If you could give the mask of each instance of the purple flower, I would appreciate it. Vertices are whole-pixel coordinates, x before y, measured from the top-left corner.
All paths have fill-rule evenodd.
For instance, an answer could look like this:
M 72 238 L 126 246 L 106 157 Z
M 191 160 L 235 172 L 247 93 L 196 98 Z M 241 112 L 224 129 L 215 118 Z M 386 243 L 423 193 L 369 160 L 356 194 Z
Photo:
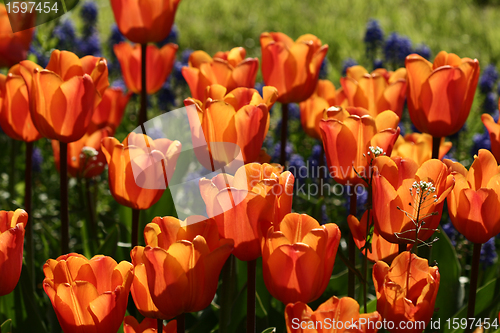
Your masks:
M 494 261 L 497 257 L 496 249 L 495 244 L 495 238 L 493 237 L 487 241 L 481 248 L 480 257 L 480 263 L 484 264 L 483 265 L 482 268 L 485 269 L 492 265 L 493 265 Z
M 354 66 L 358 64 L 357 61 L 351 58 L 348 58 L 343 61 L 342 74 L 342 75 L 346 75 L 346 72 L 347 68 Z
M 384 55 L 386 62 L 393 64 L 394 67 L 399 67 L 404 66 L 405 58 L 413 52 L 411 40 L 407 36 L 402 36 L 394 32 L 388 37 L 384 46 Z
M 428 60 L 430 59 L 432 54 L 430 48 L 426 45 L 423 43 L 422 43 L 416 46 L 415 53 L 418 54 L 424 58 Z
M 489 64 L 484 70 L 482 74 L 479 79 L 478 85 L 479 89 L 482 93 L 486 94 L 489 92 L 493 91 L 494 86 L 498 80 L 498 73 L 496 68 L 493 64 Z

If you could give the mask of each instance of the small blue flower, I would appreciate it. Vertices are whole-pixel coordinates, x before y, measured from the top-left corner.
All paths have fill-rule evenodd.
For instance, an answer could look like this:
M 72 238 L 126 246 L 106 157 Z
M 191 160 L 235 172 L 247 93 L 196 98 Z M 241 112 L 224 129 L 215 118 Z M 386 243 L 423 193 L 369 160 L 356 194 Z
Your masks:
M 486 94 L 486 95 L 482 105 L 484 112 L 491 114 L 495 113 L 498 109 L 498 97 L 496 93 L 492 91 L 491 91 Z
M 474 155 L 478 153 L 479 149 L 485 149 L 490 150 L 491 148 L 491 144 L 490 137 L 488 131 L 485 130 L 483 133 L 478 133 L 474 134 L 473 139 L 473 145 L 471 153 Z
M 456 241 L 458 234 L 458 232 L 450 221 L 441 225 L 443 230 L 450 240 L 451 244 L 454 246 L 456 246 Z
M 384 46 L 384 54 L 386 62 L 392 63 L 396 67 L 404 65 L 405 59 L 408 55 L 412 53 L 412 45 L 411 41 L 408 37 L 400 35 L 393 31 L 388 37 Z
M 480 257 L 480 263 L 484 264 L 483 265 L 482 268 L 485 269 L 492 265 L 493 265 L 494 261 L 497 257 L 496 249 L 495 244 L 495 239 L 496 238 L 492 237 L 486 243 L 485 242 L 481 248 Z
M 274 162 L 279 162 L 281 154 L 281 143 L 279 142 L 277 143 L 276 143 L 274 147 L 274 151 L 271 157 L 271 160 Z M 293 149 L 292 145 L 288 142 L 287 142 L 285 150 L 286 156 L 286 160 L 289 161 L 292 153 L 293 153 Z
M 193 52 L 193 50 L 191 49 L 186 49 L 182 52 L 181 56 L 181 60 L 184 65 L 187 66 L 189 61 L 189 58 Z
M 123 79 L 120 78 L 112 82 L 110 86 L 113 88 L 120 88 L 123 90 L 121 91 L 126 91 L 127 89 L 126 85 L 123 80 Z
M 86 1 L 82 6 L 80 12 L 80 17 L 82 18 L 83 22 L 85 25 L 94 26 L 96 25 L 98 16 L 98 9 L 96 4 L 92 1 Z
M 426 44 L 422 43 L 416 46 L 415 53 L 418 54 L 424 58 L 428 60 L 431 58 L 432 53 L 430 49 Z
M 81 40 L 78 46 L 78 53 L 82 56 L 91 55 L 95 56 L 99 56 L 102 54 L 101 49 L 101 45 L 99 36 L 97 32 L 96 32 L 82 39 Z
M 328 62 L 326 56 L 322 61 L 319 73 L 319 79 L 321 79 L 323 80 L 327 78 L 328 74 Z
M 299 184 L 303 183 L 307 174 L 305 170 L 306 169 L 306 165 L 302 156 L 298 154 L 292 154 L 289 160 L 289 165 L 288 170 L 294 175 L 295 179 Z
M 379 47 L 381 46 L 384 40 L 384 33 L 382 29 L 378 20 L 372 19 L 366 24 L 366 30 L 365 35 L 363 40 L 366 46 L 367 53 L 375 51 Z
M 345 77 L 347 68 L 354 66 L 358 64 L 357 61 L 351 58 L 348 58 L 343 61 L 342 73 Z
M 125 38 L 120 31 L 116 23 L 113 23 L 112 27 L 111 28 L 111 33 L 108 40 L 109 45 L 112 51 L 114 45 L 118 44 L 126 40 Z
M 35 147 L 33 148 L 32 157 L 32 170 L 35 172 L 40 172 L 41 170 L 41 166 L 43 162 L 43 158 L 41 150 L 37 147 Z
M 288 106 L 288 116 L 289 120 L 300 119 L 300 108 L 298 104 L 294 103 L 289 103 Z
M 74 50 L 75 46 L 79 44 L 79 41 L 76 35 L 75 27 L 72 21 L 68 19 L 62 21 L 62 23 L 56 26 L 53 31 L 53 36 L 57 38 L 58 40 L 56 47 L 58 49 L 68 50 L 70 51 Z
M 405 127 L 403 122 L 401 120 L 398 125 L 398 126 L 400 129 L 400 135 L 404 137 L 405 135 Z
M 320 172 L 325 174 L 325 180 L 328 176 L 328 173 L 325 156 L 323 153 L 323 147 L 319 144 L 315 144 L 312 149 L 312 153 L 308 160 L 309 173 L 310 177 L 315 178 L 319 178 Z M 322 167 L 320 171 L 321 165 Z
M 165 82 L 160 90 L 159 89 L 158 96 L 158 105 L 161 111 L 169 111 L 171 108 L 176 106 L 175 95 L 173 91 L 171 86 L 170 79 Z
M 380 59 L 375 59 L 373 62 L 373 69 L 384 68 L 384 64 L 382 60 Z
M 498 72 L 496 68 L 493 64 L 489 64 L 485 69 L 479 79 L 478 85 L 481 92 L 485 94 L 489 92 L 493 91 L 494 86 L 498 80 Z

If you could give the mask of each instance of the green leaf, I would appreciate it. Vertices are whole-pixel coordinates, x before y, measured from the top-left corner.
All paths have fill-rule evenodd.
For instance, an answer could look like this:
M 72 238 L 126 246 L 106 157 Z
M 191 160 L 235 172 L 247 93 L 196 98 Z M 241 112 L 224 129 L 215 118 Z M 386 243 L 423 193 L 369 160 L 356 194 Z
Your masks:
M 485 318 L 483 312 L 488 312 L 489 309 L 496 306 L 500 300 L 500 278 L 491 281 L 479 289 L 478 290 L 476 295 L 475 314 L 475 318 Z M 464 305 L 452 318 L 467 318 L 467 305 Z M 464 332 L 464 329 L 453 329 L 453 327 L 448 327 L 448 326 L 445 320 L 445 330 L 444 331 L 445 333 L 449 332 L 458 333 Z M 492 321 L 495 317 L 491 318 Z M 498 313 L 496 317 L 498 319 Z
M 0 325 L 0 332 L 5 333 L 11 333 L 12 331 L 11 332 L 12 327 L 12 323 L 11 319 L 9 319 Z
M 459 280 L 461 273 L 461 267 L 454 247 L 446 234 L 441 230 L 438 241 L 434 243 L 432 247 L 430 265 L 435 261 L 439 269 L 440 277 L 440 283 L 435 305 L 437 312 L 437 317 L 443 321 L 451 317 L 459 308 L 459 290 L 461 287 Z
M 270 327 L 262 331 L 262 333 L 276 333 L 276 328 L 274 327 Z
M 114 257 L 115 254 L 117 249 L 119 238 L 120 233 L 119 229 L 119 225 L 115 225 L 107 236 L 104 241 L 101 245 L 97 252 L 99 254 L 105 255 L 109 256 Z

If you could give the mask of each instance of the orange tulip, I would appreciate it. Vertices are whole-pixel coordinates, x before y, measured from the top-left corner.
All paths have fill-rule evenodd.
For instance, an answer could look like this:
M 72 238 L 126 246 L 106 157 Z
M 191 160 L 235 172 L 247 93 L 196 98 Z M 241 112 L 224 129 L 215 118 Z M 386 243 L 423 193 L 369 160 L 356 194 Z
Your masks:
M 111 5 L 116 22 L 120 31 L 126 38 L 135 43 L 146 44 L 152 42 L 159 42 L 165 39 L 169 34 L 173 25 L 176 11 L 181 0 L 111 0 Z
M 455 186 L 452 191 L 448 194 L 448 211 L 452 222 L 456 229 L 470 241 L 474 243 L 485 243 L 492 237 L 496 236 L 500 231 L 500 169 L 495 158 L 491 152 L 482 148 L 474 160 L 468 172 L 460 163 L 447 160 L 445 162 L 450 168 L 455 179 Z
M 439 224 L 445 197 L 452 191 L 454 184 L 453 177 L 445 164 L 437 159 L 432 159 L 425 162 L 419 167 L 415 162 L 409 159 L 397 158 L 392 159 L 386 156 L 382 156 L 376 159 L 374 166 L 378 171 L 373 177 L 372 185 L 373 193 L 373 207 L 375 218 L 375 225 L 381 236 L 391 243 L 406 244 L 415 244 L 417 232 L 417 219 L 420 226 L 418 233 L 419 243 L 430 238 Z M 426 223 L 422 228 L 422 222 Z
M 491 144 L 491 151 L 495 157 L 498 163 L 500 164 L 500 120 L 496 123 L 491 115 L 487 114 L 482 114 L 481 118 L 484 125 L 489 133 Z M 499 110 L 500 108 L 500 98 L 499 100 Z
M 148 45 L 146 55 L 147 59 L 146 64 L 146 86 L 148 94 L 154 94 L 160 89 L 170 74 L 175 61 L 175 57 L 178 47 L 176 44 L 170 43 L 165 45 L 160 49 L 154 45 Z M 142 90 L 141 75 L 142 77 L 141 62 L 142 57 L 141 52 L 141 44 L 132 45 L 126 42 L 122 42 L 114 46 L 114 51 L 120 64 L 123 77 L 127 88 L 138 95 Z
M 11 22 L 9 19 L 5 5 L 2 3 L 0 6 L 0 67 L 9 67 L 13 66 L 21 61 L 26 59 L 31 42 L 34 30 L 30 29 L 19 31 L 26 27 L 26 23 L 31 26 L 30 23 L 33 17 L 24 15 L 20 12 L 16 15 L 13 11 L 9 14 L 13 18 Z M 13 33 L 11 23 L 15 25 L 15 30 L 20 32 Z
M 291 211 L 293 196 L 294 176 L 288 171 L 282 172 L 281 168 L 267 164 L 250 163 L 239 168 L 234 177 L 227 174 L 219 174 L 210 180 L 203 178 L 199 182 L 201 195 L 206 205 L 208 217 L 214 217 L 221 237 L 235 240 L 233 254 L 239 259 L 245 261 L 251 261 L 261 256 L 261 238 L 266 235 L 271 223 L 280 222 L 283 217 Z
M 398 156 L 411 159 L 419 165 L 426 161 L 431 159 L 432 155 L 432 136 L 425 133 L 413 133 L 405 135 L 405 137 L 399 136 L 398 139 L 394 145 L 391 156 Z M 446 140 L 442 137 L 439 150 L 439 159 L 442 159 L 451 148 L 453 143 L 444 141 Z
M 391 333 L 401 332 L 410 333 L 419 333 L 423 331 L 425 327 L 417 327 L 418 321 L 423 321 L 427 324 L 431 319 L 434 313 L 434 307 L 440 281 L 440 274 L 437 266 L 431 267 L 428 266 L 428 261 L 417 256 L 409 252 L 405 251 L 396 257 L 390 267 L 385 262 L 381 261 L 377 262 L 373 267 L 373 280 L 377 297 L 377 310 L 385 320 L 393 322 L 395 328 L 390 330 Z M 400 328 L 401 322 L 405 328 Z M 411 324 L 413 329 L 407 328 Z
M 366 253 L 369 260 L 374 262 L 383 261 L 390 263 L 396 256 L 398 254 L 399 248 L 397 244 L 390 243 L 380 236 L 378 229 L 374 228 L 371 240 L 371 251 L 363 248 L 362 253 Z M 365 246 L 366 242 L 367 212 L 366 210 L 360 221 L 353 215 L 349 215 L 347 219 L 348 224 L 355 243 L 360 250 Z M 370 212 L 370 219 L 373 219 L 373 209 Z
M 406 93 L 406 68 L 400 68 L 394 72 L 389 72 L 385 69 L 376 69 L 371 74 L 363 67 L 358 65 L 347 68 L 346 76 L 340 79 L 341 84 L 348 101 L 348 106 L 362 107 L 368 110 L 373 117 L 386 110 L 393 110 L 401 119 Z
M 124 94 L 121 88 L 109 88 L 105 90 L 101 103 L 97 107 L 94 112 L 89 130 L 93 132 L 93 131 L 107 127 L 111 128 L 111 135 L 114 135 L 121 122 L 127 105 L 131 96 L 131 92 Z
M 298 302 L 294 304 L 288 304 L 285 309 L 285 314 L 287 333 L 340 333 L 344 332 L 367 333 L 374 333 L 378 331 L 377 324 L 381 327 L 381 315 L 377 312 L 359 314 L 359 304 L 353 299 L 349 297 L 344 297 L 340 299 L 334 296 L 321 304 L 315 312 L 306 304 L 302 302 Z
M 212 59 L 205 51 L 196 51 L 191 54 L 189 58 L 189 67 L 182 67 L 182 73 L 190 88 L 191 95 L 194 99 L 203 100 L 208 99 L 206 88 L 211 85 L 216 84 L 223 85 L 229 92 L 239 87 L 253 88 L 254 87 L 259 64 L 258 58 L 245 58 L 246 52 L 244 48 L 240 47 L 236 47 L 229 51 L 225 52 L 217 52 Z
M 364 177 L 369 177 L 369 164 L 371 160 L 370 153 L 370 147 L 378 147 L 382 149 L 384 153 L 390 154 L 393 146 L 399 134 L 399 118 L 393 111 L 386 111 L 381 113 L 375 118 L 368 115 L 366 109 L 360 108 L 347 108 L 347 111 L 341 108 L 333 107 L 325 111 L 324 119 L 321 120 L 320 125 L 321 133 L 329 169 L 332 176 L 336 181 L 342 184 L 361 184 L 365 182 L 357 176 L 356 171 Z
M 21 62 L 21 73 L 26 83 L 29 95 L 31 116 L 34 124 L 41 135 L 47 138 L 67 143 L 79 140 L 85 134 L 90 123 L 95 106 L 100 102 L 102 94 L 109 84 L 107 77 L 108 70 L 105 59 L 88 56 L 81 59 L 71 52 L 55 50 L 52 54 L 46 71 L 30 61 Z
M 468 117 L 475 93 L 480 71 L 478 59 L 460 58 L 455 54 L 442 51 L 436 57 L 433 64 L 417 54 L 411 54 L 406 59 L 406 66 L 408 78 L 408 108 L 411 120 L 418 130 L 436 137 L 443 137 L 451 135 L 459 131 Z
M 72 253 L 60 256 L 57 260 L 49 259 L 43 267 L 45 277 L 43 285 L 45 291 L 51 301 L 61 326 L 65 333 L 88 332 L 117 332 L 120 327 L 126 311 L 130 287 L 133 279 L 133 267 L 129 262 L 123 261 L 118 264 L 110 257 L 98 255 L 89 260 L 80 254 Z
M 24 238 L 25 230 L 28 220 L 28 215 L 23 209 L 18 209 L 15 211 L 0 211 L 0 296 L 6 295 L 13 291 L 17 284 L 20 277 L 22 266 Z
M 162 139 L 153 140 L 148 136 L 131 132 L 121 145 L 117 138 L 109 137 L 104 138 L 101 143 L 103 152 L 109 167 L 109 185 L 111 193 L 117 202 L 125 206 L 135 209 L 147 209 L 159 200 L 167 186 L 168 181 L 174 172 L 177 159 L 181 150 L 181 142 Z
M 342 89 L 336 90 L 332 82 L 328 80 L 319 80 L 315 92 L 307 99 L 299 104 L 300 108 L 301 120 L 302 127 L 306 134 L 314 138 L 321 139 L 321 132 L 319 127 L 320 121 L 323 117 L 324 110 L 332 106 L 336 106 L 340 105 L 347 106 L 345 95 Z
M 273 33 L 263 32 L 260 37 L 260 41 L 262 53 L 262 72 L 265 84 L 278 88 L 279 97 L 278 100 L 281 103 L 298 103 L 306 100 L 312 95 L 318 82 L 319 73 L 321 65 L 328 50 L 328 45 L 322 45 L 320 40 L 315 36 L 310 34 L 302 35 L 294 42 L 291 38 L 281 32 Z
M 213 85 L 207 88 L 207 99 L 202 101 L 189 98 L 184 101 L 187 108 L 190 104 L 196 106 L 197 114 L 188 113 L 193 135 L 196 136 L 193 140 L 207 143 L 212 162 L 224 162 L 230 158 L 224 152 L 219 152 L 218 146 L 211 147 L 210 143 L 225 142 L 237 144 L 241 150 L 244 163 L 259 162 L 262 145 L 269 129 L 269 110 L 277 99 L 277 90 L 273 87 L 263 87 L 263 98 L 254 88 L 238 88 L 228 93 L 225 87 L 218 85 Z M 216 165 L 209 164 L 205 168 L 213 170 L 217 169 Z
M 13 139 L 28 142 L 32 142 L 37 140 L 42 137 L 34 125 L 30 114 L 28 93 L 26 85 L 21 75 L 19 65 L 16 65 L 9 70 L 8 76 L 0 74 L 0 125 L 6 134 Z
M 157 332 L 157 320 L 150 318 L 146 318 L 139 324 L 136 318 L 132 316 L 126 316 L 124 320 L 124 326 L 123 324 L 124 333 L 153 333 Z M 173 320 L 163 325 L 162 332 L 165 333 L 177 333 L 177 324 L 176 320 Z
M 214 219 L 207 219 L 201 216 L 190 216 L 184 222 L 173 217 L 155 218 L 145 227 L 144 234 L 147 247 L 135 247 L 131 254 L 134 258 L 134 251 L 138 252 L 143 251 L 142 259 L 145 266 L 150 295 L 154 304 L 167 320 L 183 313 L 200 311 L 210 305 L 216 293 L 220 271 L 233 249 L 233 241 L 229 239 L 219 239 L 216 225 Z M 138 294 L 136 289 L 135 298 L 147 297 L 147 294 Z
M 285 304 L 300 302 L 308 303 L 314 301 L 323 294 L 330 280 L 340 239 L 340 231 L 336 224 L 331 223 L 321 226 L 313 217 L 303 214 L 290 213 L 284 217 L 281 223 L 275 223 L 269 229 L 262 250 L 263 275 L 265 284 L 271 295 Z
M 82 138 L 77 141 L 69 143 L 67 147 L 67 157 L 68 173 L 73 177 L 77 177 L 92 178 L 101 174 L 106 166 L 106 159 L 101 149 L 101 140 L 111 134 L 111 129 L 107 127 L 90 134 L 85 134 Z M 52 140 L 52 145 L 55 163 L 58 170 L 60 169 L 60 148 L 58 140 Z

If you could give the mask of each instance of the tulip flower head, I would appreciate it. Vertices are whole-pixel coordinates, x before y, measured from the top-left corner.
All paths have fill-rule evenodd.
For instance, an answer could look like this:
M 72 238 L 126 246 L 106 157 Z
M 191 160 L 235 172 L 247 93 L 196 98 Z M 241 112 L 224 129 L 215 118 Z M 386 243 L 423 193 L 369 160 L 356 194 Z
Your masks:
M 431 159 L 432 155 L 432 136 L 425 133 L 412 133 L 404 136 L 406 137 L 399 136 L 394 146 L 391 156 L 398 156 L 411 159 L 419 165 L 426 161 Z M 451 148 L 453 143 L 444 141 L 446 140 L 442 137 L 439 150 L 439 159 L 442 159 Z
M 313 217 L 303 214 L 290 213 L 284 217 L 281 223 L 275 223 L 269 229 L 262 249 L 263 275 L 265 284 L 271 295 L 285 304 L 300 302 L 308 303 L 314 301 L 323 294 L 330 280 L 340 239 L 340 231 L 336 224 L 330 223 L 321 226 Z
M 74 333 L 86 331 L 101 332 L 117 332 L 121 325 L 127 306 L 129 292 L 133 277 L 133 267 L 129 262 L 123 261 L 118 264 L 111 257 L 103 256 L 95 256 L 90 260 L 79 254 L 71 253 L 60 257 L 55 260 L 49 259 L 43 267 L 45 276 L 43 287 L 51 302 L 63 331 L 67 333 Z
M 370 313 L 359 314 L 359 304 L 353 299 L 349 297 L 344 297 L 340 299 L 334 296 L 321 304 L 315 312 L 306 304 L 302 302 L 298 302 L 294 304 L 290 303 L 285 307 L 285 316 L 287 331 L 289 333 L 327 333 L 331 332 L 340 333 L 346 332 L 367 333 L 373 333 L 377 332 L 377 323 L 383 319 L 377 311 Z
M 303 130 L 311 137 L 321 139 L 321 133 L 319 125 L 320 121 L 323 117 L 324 110 L 337 105 L 347 106 L 347 100 L 345 99 L 345 95 L 342 88 L 336 90 L 332 82 L 327 80 L 319 80 L 315 92 L 307 99 L 299 104 L 300 108 L 301 122 Z
M 488 131 L 491 143 L 491 151 L 495 157 L 498 163 L 500 164 L 500 122 L 495 123 L 495 122 L 492 116 L 488 114 L 483 114 L 481 118 L 484 125 Z M 499 110 L 500 108 L 500 98 L 499 100 Z
M 156 218 L 145 227 L 144 234 L 147 247 L 135 247 L 131 253 L 132 258 L 137 258 L 138 253 L 143 252 L 142 259 L 145 268 L 147 279 L 142 274 L 137 277 L 138 282 L 134 284 L 134 297 L 136 304 L 145 302 L 140 298 L 150 297 L 164 319 L 170 319 L 183 313 L 200 311 L 210 305 L 216 293 L 220 271 L 233 248 L 233 241 L 229 239 L 220 239 L 217 230 L 217 226 L 212 219 L 206 219 L 201 216 L 190 216 L 184 222 L 172 217 Z M 149 295 L 140 292 L 136 285 L 148 286 Z
M 170 43 L 160 48 L 152 44 L 147 46 L 146 55 L 146 89 L 148 94 L 153 94 L 159 91 L 172 71 L 178 46 L 176 44 Z M 125 83 L 128 89 L 138 95 L 142 90 L 142 76 L 141 63 L 142 59 L 141 50 L 141 44 L 132 45 L 126 42 L 122 42 L 114 46 L 114 51 L 120 64 Z
M 193 142 L 201 142 L 198 146 L 207 146 L 210 159 L 198 154 L 200 162 L 209 170 L 219 169 L 219 165 L 225 166 L 235 158 L 234 145 L 220 144 L 216 143 L 231 143 L 237 145 L 241 150 L 244 163 L 258 162 L 261 156 L 261 151 L 263 143 L 268 131 L 270 122 L 269 111 L 277 98 L 277 90 L 273 87 L 263 87 L 263 97 L 254 88 L 238 88 L 228 93 L 225 87 L 218 85 L 212 85 L 206 89 L 208 98 L 202 101 L 190 98 L 183 101 L 187 107 Z M 190 105 L 196 107 L 196 114 L 194 108 L 190 109 Z
M 461 164 L 446 159 L 445 162 L 450 168 L 455 179 L 455 186 L 452 191 L 448 194 L 448 211 L 452 222 L 456 229 L 470 241 L 474 243 L 485 243 L 491 238 L 500 233 L 500 169 L 495 158 L 491 152 L 482 148 L 474 159 L 474 161 L 468 172 Z
M 35 127 L 31 118 L 29 103 L 28 91 L 25 83 L 21 75 L 20 69 L 20 65 L 14 65 L 6 76 L 0 73 L 0 126 L 8 136 L 16 140 L 32 142 L 37 140 L 42 137 Z
M 434 313 L 434 306 L 440 283 L 440 274 L 437 266 L 429 267 L 426 259 L 420 258 L 406 250 L 395 258 L 390 267 L 385 262 L 381 261 L 377 262 L 373 267 L 373 280 L 377 297 L 377 310 L 385 320 L 394 322 L 394 328 L 391 333 L 407 332 L 410 333 L 419 333 L 423 331 L 424 327 L 418 327 L 415 322 L 422 321 L 428 324 Z M 400 328 L 400 322 L 413 322 L 412 329 L 405 327 L 412 327 L 409 325 L 402 325 L 406 328 Z
M 225 52 L 217 52 L 213 58 L 205 52 L 200 50 L 191 53 L 188 63 L 190 66 L 182 68 L 182 74 L 189 86 L 193 98 L 199 100 L 204 100 L 209 97 L 206 88 L 214 84 L 223 85 L 229 92 L 239 87 L 250 88 L 254 87 L 259 64 L 258 58 L 246 58 L 246 50 L 241 47 L 236 47 L 229 51 Z
M 0 6 L 0 67 L 10 67 L 26 59 L 33 35 L 34 29 L 26 29 L 26 25 L 30 26 L 34 16 L 24 14 L 20 11 L 16 14 L 13 9 L 8 15 L 5 5 L 2 3 Z M 19 32 L 13 33 L 12 23 L 14 26 L 14 30 Z M 14 19 L 9 20 L 9 14 Z
M 415 162 L 409 159 L 397 158 L 392 159 L 386 156 L 380 156 L 375 161 L 375 166 L 378 172 L 373 176 L 373 207 L 375 218 L 375 225 L 381 236 L 391 243 L 406 244 L 421 244 L 431 237 L 439 224 L 445 198 L 452 191 L 454 184 L 453 177 L 445 164 L 437 159 L 428 160 L 419 167 Z
M 401 119 L 406 93 L 407 84 L 406 81 L 406 68 L 400 68 L 394 72 L 381 68 L 374 70 L 371 74 L 362 66 L 357 65 L 347 68 L 346 73 L 346 77 L 342 77 L 340 81 L 349 106 L 362 107 L 368 110 L 373 117 L 386 110 L 393 110 Z
M 157 326 L 157 320 L 150 318 L 145 318 L 140 324 L 135 317 L 131 316 L 126 316 L 124 320 L 123 329 L 124 327 L 124 333 L 158 333 Z M 177 333 L 177 320 L 173 320 L 163 325 L 162 333 Z
M 435 137 L 443 137 L 451 135 L 457 132 L 461 129 L 469 115 L 479 77 L 480 67 L 477 59 L 461 58 L 455 54 L 441 51 L 431 63 L 419 55 L 413 54 L 407 56 L 406 63 L 408 86 L 408 109 L 412 122 L 420 132 L 427 133 Z
M 144 44 L 163 41 L 169 34 L 173 25 L 176 11 L 181 0 L 148 0 L 144 1 L 138 0 L 111 0 L 111 5 L 116 22 L 120 31 L 126 38 L 135 43 Z
M 132 132 L 121 144 L 116 138 L 110 137 L 104 138 L 101 143 L 103 152 L 109 166 L 109 184 L 111 192 L 116 201 L 125 206 L 135 209 L 147 209 L 159 200 L 168 185 L 168 180 L 172 177 L 181 148 L 181 143 L 164 138 L 153 140 L 148 136 Z
M 99 103 L 105 90 L 109 86 L 107 64 L 105 59 L 88 56 L 80 59 L 72 52 L 55 50 L 51 55 L 50 61 L 45 70 L 30 61 L 22 61 L 20 72 L 26 83 L 29 95 L 31 116 L 35 126 L 43 137 L 67 143 L 79 140 L 86 133 L 92 117 L 94 109 Z
M 309 98 L 315 90 L 317 85 L 321 66 L 328 50 L 328 45 L 322 45 L 321 40 L 315 36 L 310 34 L 302 35 L 294 42 L 291 38 L 284 34 L 279 32 L 263 32 L 260 37 L 260 41 L 262 53 L 262 72 L 265 84 L 277 87 L 279 96 L 278 101 L 281 103 L 299 103 Z
M 15 211 L 0 211 L 0 296 L 6 295 L 13 291 L 17 284 L 21 273 L 23 257 L 23 249 L 25 229 L 28 221 L 28 215 L 23 209 L 18 209 Z
M 221 238 L 234 239 L 234 249 L 233 254 L 239 259 L 245 261 L 254 260 L 261 256 L 261 239 L 265 237 L 271 224 L 280 222 L 286 214 L 291 212 L 293 196 L 294 176 L 288 171 L 283 172 L 281 168 L 267 164 L 250 163 L 239 168 L 234 177 L 228 174 L 220 174 L 211 179 L 202 178 L 199 183 L 201 195 L 206 205 L 208 216 L 215 218 Z
M 89 132 L 92 133 L 99 129 L 102 129 L 107 127 L 111 129 L 110 135 L 113 136 L 121 123 L 126 107 L 132 94 L 131 91 L 125 94 L 121 88 L 107 88 L 104 93 L 101 101 L 95 110 L 93 114 L 89 128 Z
M 324 116 L 320 123 L 320 128 L 324 147 L 331 176 L 338 182 L 342 184 L 359 184 L 365 182 L 360 176 L 367 178 L 370 173 L 370 163 L 373 156 L 380 154 L 391 154 L 392 148 L 399 134 L 399 117 L 393 112 L 389 110 L 381 113 L 375 118 L 369 115 L 367 109 L 349 107 L 345 110 L 339 107 L 333 107 L 325 111 Z

